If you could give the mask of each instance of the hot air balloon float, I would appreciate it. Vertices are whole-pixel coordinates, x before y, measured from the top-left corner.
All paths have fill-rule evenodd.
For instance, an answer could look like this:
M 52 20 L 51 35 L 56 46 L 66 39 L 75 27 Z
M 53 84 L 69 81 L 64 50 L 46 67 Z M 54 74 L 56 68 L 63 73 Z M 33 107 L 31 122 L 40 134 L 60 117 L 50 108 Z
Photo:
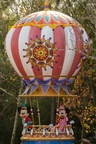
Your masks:
M 65 104 L 59 105 L 60 104 L 59 100 L 57 106 L 58 104 L 57 111 L 58 121 L 56 125 L 42 125 L 40 121 L 40 113 L 38 99 L 40 97 L 46 98 L 49 97 L 56 97 L 57 99 L 62 97 L 64 99 L 77 97 L 76 95 L 72 95 L 69 90 L 68 87 L 73 81 L 76 76 L 80 70 L 85 60 L 85 56 L 89 51 L 89 38 L 86 32 L 82 26 L 75 20 L 69 16 L 57 11 L 50 11 L 48 5 L 48 1 L 45 1 L 45 6 L 44 11 L 41 11 L 30 14 L 20 19 L 17 23 L 12 26 L 7 35 L 5 41 L 5 46 L 8 57 L 13 67 L 17 73 L 22 79 L 26 87 L 24 91 L 20 96 L 20 98 L 29 98 L 27 99 L 36 98 L 37 100 L 37 104 L 39 124 L 35 126 L 35 122 L 33 117 L 32 106 L 32 101 L 30 107 L 31 107 L 32 121 L 28 115 L 30 110 L 26 103 L 21 105 L 18 109 L 21 118 L 24 112 L 27 117 L 26 122 L 23 118 L 23 128 L 21 140 L 22 140 L 22 144 L 38 144 L 36 143 L 43 144 L 62 144 L 60 143 L 69 144 L 74 144 L 74 133 L 72 127 L 72 125 L 67 123 L 68 119 L 65 108 Z

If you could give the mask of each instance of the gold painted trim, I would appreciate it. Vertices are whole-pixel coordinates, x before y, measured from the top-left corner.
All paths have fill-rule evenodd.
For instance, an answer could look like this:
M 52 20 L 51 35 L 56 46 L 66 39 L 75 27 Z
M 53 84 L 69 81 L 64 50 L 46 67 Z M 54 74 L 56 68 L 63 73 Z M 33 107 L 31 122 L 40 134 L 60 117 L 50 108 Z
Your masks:
M 22 135 L 21 140 L 34 141 L 35 140 L 36 141 L 41 140 L 45 141 L 43 140 L 52 140 L 50 141 L 57 140 L 73 140 L 76 139 L 72 136 L 66 136 L 62 137 L 58 136 L 54 138 L 52 137 L 47 138 L 49 137 L 45 138 L 47 137 L 35 137 L 27 136 L 23 136 Z
M 54 78 L 58 78 L 58 75 L 53 75 L 55 76 L 49 75 L 46 75 L 42 76 L 24 76 L 20 78 L 40 78 L 47 77 Z M 65 77 L 63 78 L 69 78 L 64 75 L 61 75 L 59 78 Z M 75 78 L 75 76 L 70 77 L 73 78 Z
M 40 28 L 43 28 L 44 26 L 48 26 L 52 28 L 53 29 L 54 29 L 59 26 L 68 27 L 66 26 L 70 26 L 83 27 L 81 25 L 76 23 L 66 24 L 59 24 L 61 23 L 57 24 L 40 24 L 32 23 L 33 22 L 25 24 L 20 24 L 16 26 L 14 25 L 10 28 L 12 29 L 13 28 L 17 28 L 25 26 L 36 26 Z
M 47 94 L 41 93 L 43 94 L 31 94 L 19 95 L 20 98 L 29 97 L 46 97 L 44 96 L 49 97 L 58 97 L 71 98 L 79 98 L 79 96 L 75 95 L 64 95 L 56 94 L 56 92 L 54 96 L 54 94 Z

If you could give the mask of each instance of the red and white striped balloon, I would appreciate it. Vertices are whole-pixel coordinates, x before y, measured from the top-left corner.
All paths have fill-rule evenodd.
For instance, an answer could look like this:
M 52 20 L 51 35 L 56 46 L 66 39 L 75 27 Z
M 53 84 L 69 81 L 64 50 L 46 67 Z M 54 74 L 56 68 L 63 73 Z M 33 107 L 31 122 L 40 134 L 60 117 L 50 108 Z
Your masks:
M 87 33 L 77 21 L 67 15 L 64 14 L 56 11 L 52 11 L 48 10 L 45 9 L 44 11 L 40 11 L 35 13 L 33 13 L 21 19 L 11 28 L 6 37 L 5 44 L 7 54 L 13 67 L 19 76 L 27 80 L 34 80 L 35 77 L 38 80 L 44 81 L 49 80 L 52 82 L 52 78 L 53 79 L 57 81 L 61 81 L 65 79 L 69 80 L 74 78 L 79 71 L 80 70 L 86 55 L 88 53 L 89 49 L 89 39 Z

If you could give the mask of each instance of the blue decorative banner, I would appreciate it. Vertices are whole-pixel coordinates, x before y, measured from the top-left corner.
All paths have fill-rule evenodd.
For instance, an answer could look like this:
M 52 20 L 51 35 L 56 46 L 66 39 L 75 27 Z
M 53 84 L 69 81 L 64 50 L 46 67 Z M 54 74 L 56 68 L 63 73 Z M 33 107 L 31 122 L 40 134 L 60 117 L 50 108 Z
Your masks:
M 57 92 L 55 93 L 59 93 L 60 89 L 60 85 L 52 85 L 52 88 Z
M 66 85 L 61 85 L 61 86 L 66 93 L 69 94 L 70 94 L 68 89 Z
M 35 83 L 36 82 L 41 85 L 45 85 L 49 83 L 49 82 L 53 82 L 55 84 L 60 85 L 65 84 L 69 85 L 73 83 L 73 79 L 67 79 L 65 78 L 61 80 L 57 80 L 53 78 L 51 78 L 47 80 L 41 80 L 37 78 L 36 78 L 32 80 L 28 80 L 30 81 L 24 79 L 23 81 L 25 85 L 31 85 Z
M 68 85 L 69 85 L 73 83 L 73 79 L 66 79 L 67 86 Z
M 50 86 L 51 85 L 41 85 L 43 91 L 45 94 L 48 90 Z
M 23 81 L 25 85 L 32 85 L 36 80 L 36 78 L 32 80 L 26 80 L 24 79 Z
M 51 79 L 46 80 L 42 80 L 36 79 L 37 82 L 42 85 L 49 83 L 51 80 Z
M 30 92 L 31 95 L 38 87 L 38 85 L 32 85 Z
M 57 80 L 52 78 L 52 81 L 57 84 L 61 85 L 62 84 L 66 81 L 66 78 L 65 78 L 62 80 Z

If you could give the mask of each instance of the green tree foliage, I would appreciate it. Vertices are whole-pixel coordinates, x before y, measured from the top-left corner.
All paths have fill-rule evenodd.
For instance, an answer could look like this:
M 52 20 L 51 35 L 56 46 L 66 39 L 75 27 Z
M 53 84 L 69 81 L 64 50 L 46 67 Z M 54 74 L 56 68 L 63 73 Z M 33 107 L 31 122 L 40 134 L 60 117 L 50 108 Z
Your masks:
M 89 139 L 91 139 L 92 143 L 95 144 L 96 136 L 96 47 L 95 49 L 96 43 L 96 4 L 95 0 L 49 0 L 49 6 L 51 10 L 57 10 L 63 13 L 67 14 L 77 20 L 86 30 L 89 36 L 91 41 L 91 46 L 90 44 L 91 49 L 89 55 L 86 56 L 87 60 L 76 79 L 75 80 L 73 85 L 72 86 L 72 92 L 81 97 L 77 100 L 77 104 L 74 102 L 70 104 L 70 110 L 72 111 L 71 115 L 74 116 L 78 116 L 79 119 L 82 126 L 80 127 L 78 125 L 78 121 L 76 127 L 74 127 L 75 133 L 75 144 L 79 144 L 81 140 L 82 137 Z M 14 122 L 15 110 L 16 112 L 17 99 L 19 92 L 21 80 L 14 71 L 8 60 L 4 47 L 4 43 L 6 35 L 11 26 L 21 18 L 29 14 L 34 12 L 43 10 L 44 8 L 44 2 L 45 0 L 14 0 L 16 1 L 10 0 L 0 0 L 0 108 L 0 120 L 1 118 L 0 125 L 0 144 L 9 144 L 11 139 L 12 130 Z M 50 117 L 50 112 L 51 108 L 50 103 L 51 100 L 46 101 L 44 98 L 44 100 L 40 99 L 40 107 L 41 111 L 43 112 L 41 116 L 42 122 L 43 123 L 47 123 L 47 125 L 50 121 L 49 117 Z M 21 143 L 20 142 L 20 138 L 22 127 L 21 123 L 21 119 L 19 119 L 18 122 L 17 131 L 17 135 L 15 140 L 15 144 Z M 47 114 L 46 113 L 45 108 L 47 104 L 50 107 L 47 116 L 48 116 L 43 119 L 43 115 Z M 33 104 L 35 108 L 35 114 L 36 112 L 36 102 L 34 99 Z M 78 128 L 80 128 L 79 134 L 81 136 L 76 135 L 77 131 L 78 133 Z M 42 101 L 45 105 L 41 105 Z M 75 115 L 74 113 L 75 110 Z

